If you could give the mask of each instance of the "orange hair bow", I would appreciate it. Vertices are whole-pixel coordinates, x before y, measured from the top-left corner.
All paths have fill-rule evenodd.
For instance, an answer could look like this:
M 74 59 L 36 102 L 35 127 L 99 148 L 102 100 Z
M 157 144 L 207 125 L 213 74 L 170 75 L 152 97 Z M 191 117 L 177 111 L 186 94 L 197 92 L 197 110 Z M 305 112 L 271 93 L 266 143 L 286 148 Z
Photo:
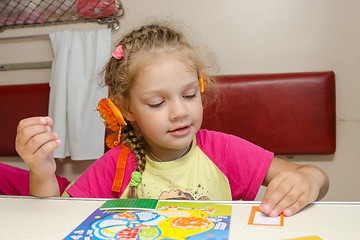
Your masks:
M 120 111 L 116 105 L 109 99 L 104 98 L 100 100 L 97 107 L 97 111 L 99 112 L 101 117 L 103 118 L 105 127 L 110 128 L 114 133 L 110 135 L 107 136 L 106 141 L 107 146 L 110 148 L 116 147 L 120 142 L 121 132 L 121 125 L 127 125 L 127 124 Z

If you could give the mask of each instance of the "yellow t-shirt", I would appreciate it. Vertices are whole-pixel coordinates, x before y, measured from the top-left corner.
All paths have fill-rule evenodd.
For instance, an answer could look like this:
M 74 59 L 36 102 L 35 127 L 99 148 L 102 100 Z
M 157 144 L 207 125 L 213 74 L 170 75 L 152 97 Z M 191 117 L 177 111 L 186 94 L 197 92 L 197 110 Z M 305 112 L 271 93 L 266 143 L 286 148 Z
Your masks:
M 139 198 L 166 199 L 204 200 L 232 200 L 230 187 L 228 179 L 226 177 L 218 168 L 200 149 L 196 144 L 196 138 L 194 138 L 190 151 L 184 156 L 176 160 L 168 162 L 156 162 L 147 157 L 146 158 L 146 166 L 144 171 L 142 174 L 142 180 L 137 188 L 137 193 Z M 127 198 L 129 189 L 128 185 L 121 198 Z

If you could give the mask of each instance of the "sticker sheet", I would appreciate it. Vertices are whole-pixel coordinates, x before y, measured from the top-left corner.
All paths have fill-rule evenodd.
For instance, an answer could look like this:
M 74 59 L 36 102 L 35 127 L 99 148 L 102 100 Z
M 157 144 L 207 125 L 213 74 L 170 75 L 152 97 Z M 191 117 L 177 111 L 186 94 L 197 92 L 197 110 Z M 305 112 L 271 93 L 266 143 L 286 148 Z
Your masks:
M 96 209 L 90 216 L 68 235 L 65 239 L 82 239 L 86 240 L 95 239 L 145 239 L 149 240 L 156 239 L 183 239 L 192 240 L 201 239 L 224 240 L 228 239 L 232 206 L 200 202 L 183 202 L 159 201 L 155 210 L 151 211 L 144 211 L 138 210 L 134 211 L 117 209 L 109 210 Z

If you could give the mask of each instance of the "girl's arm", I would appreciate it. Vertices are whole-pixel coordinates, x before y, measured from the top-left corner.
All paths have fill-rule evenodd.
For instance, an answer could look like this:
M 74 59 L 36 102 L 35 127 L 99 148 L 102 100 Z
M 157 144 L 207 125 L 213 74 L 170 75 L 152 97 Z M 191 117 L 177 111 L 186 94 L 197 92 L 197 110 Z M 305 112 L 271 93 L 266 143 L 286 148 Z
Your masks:
M 267 187 L 264 197 L 259 207 L 261 211 L 272 217 L 278 216 L 282 211 L 285 216 L 292 216 L 313 201 L 322 199 L 327 193 L 329 186 L 329 179 L 326 173 L 318 167 L 311 165 L 300 165 L 282 160 L 274 157 L 267 174 L 262 184 Z
M 53 120 L 48 117 L 35 117 L 22 120 L 17 127 L 16 146 L 16 150 L 19 155 L 30 168 L 30 194 L 39 197 L 44 197 L 59 196 L 60 192 L 55 173 L 56 167 L 56 163 L 53 154 L 54 149 L 61 145 L 61 142 L 58 138 L 57 134 L 52 132 Z

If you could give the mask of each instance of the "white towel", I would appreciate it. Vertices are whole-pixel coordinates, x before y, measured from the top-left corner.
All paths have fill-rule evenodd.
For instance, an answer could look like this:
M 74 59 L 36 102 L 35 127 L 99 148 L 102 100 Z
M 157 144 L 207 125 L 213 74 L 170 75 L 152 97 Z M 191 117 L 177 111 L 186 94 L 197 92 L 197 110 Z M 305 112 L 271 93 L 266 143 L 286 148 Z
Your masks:
M 104 151 L 104 144 L 105 128 L 96 109 L 98 101 L 107 96 L 108 92 L 106 87 L 102 87 L 104 75 L 102 72 L 106 63 L 110 57 L 111 39 L 111 29 L 99 29 L 101 30 L 81 31 L 70 31 L 66 30 L 49 34 L 53 50 L 54 56 L 52 67 L 50 85 L 49 116 L 53 118 L 54 122 L 53 131 L 57 133 L 63 144 L 54 151 L 54 158 L 64 158 L 69 156 L 74 160 L 79 160 L 96 159 L 103 155 Z

